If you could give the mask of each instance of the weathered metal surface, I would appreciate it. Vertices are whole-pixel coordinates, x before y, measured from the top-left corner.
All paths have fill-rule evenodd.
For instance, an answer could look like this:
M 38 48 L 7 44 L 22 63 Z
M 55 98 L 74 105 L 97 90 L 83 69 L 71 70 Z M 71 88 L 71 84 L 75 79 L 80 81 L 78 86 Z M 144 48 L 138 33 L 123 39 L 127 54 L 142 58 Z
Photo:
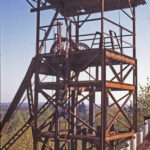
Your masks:
M 64 14 L 64 8 L 65 10 L 65 15 L 68 16 L 76 16 L 81 14 L 85 14 L 92 13 L 100 12 L 102 11 L 102 7 L 101 1 L 97 0 L 65 0 L 60 2 L 59 0 L 48 0 L 48 1 L 51 5 L 50 4 L 50 8 L 54 8 L 57 9 L 58 7 L 60 12 L 63 16 Z M 133 6 L 136 7 L 136 6 L 145 4 L 145 0 L 129 0 L 131 1 L 125 0 L 121 0 L 123 1 L 117 0 L 105 0 L 105 11 L 109 11 L 121 9 L 130 8 L 130 6 L 133 7 Z M 49 8 L 47 7 L 45 8 L 45 9 Z M 42 8 L 43 9 L 44 9 L 44 7 Z M 32 9 L 35 10 L 37 9 Z
M 30 80 L 34 72 L 35 66 L 35 58 L 33 58 L 31 62 L 28 70 L 18 90 L 12 102 L 7 111 L 7 112 L 4 117 L 0 125 L 1 135 L 2 135 L 8 125 L 9 122 L 19 103 L 26 89 L 29 85 L 30 84 Z
M 29 0 L 26 1 L 32 6 L 32 11 L 37 11 L 37 24 L 36 47 L 36 52 L 35 63 L 32 63 L 25 78 L 14 99 L 2 123 L 2 131 L 4 131 L 4 127 L 8 124 L 10 119 L 18 104 L 24 91 L 27 90 L 27 95 L 29 106 L 29 113 L 33 123 L 31 126 L 32 129 L 34 150 L 39 150 L 39 142 L 42 142 L 42 150 L 50 149 L 59 150 L 65 148 L 69 150 L 77 150 L 79 141 L 81 141 L 83 150 L 87 149 L 87 145 L 90 145 L 91 150 L 93 148 L 104 150 L 107 148 L 111 149 L 114 145 L 111 143 L 122 143 L 118 140 L 125 140 L 132 137 L 137 129 L 137 70 L 135 28 L 136 24 L 135 15 L 135 7 L 139 5 L 145 4 L 145 0 L 133 0 L 129 1 L 123 0 L 104 0 L 100 1 L 96 0 L 69 0 L 59 1 L 52 0 L 42 1 L 38 0 L 36 8 Z M 128 17 L 132 20 L 133 30 L 129 29 L 106 18 L 104 16 L 105 11 L 123 9 L 126 8 L 130 8 L 133 16 L 131 17 L 125 12 Z M 99 20 L 101 24 L 100 29 L 94 33 L 90 33 L 80 34 L 80 30 L 86 22 L 96 21 Z M 56 9 L 56 13 L 54 15 L 50 24 L 45 26 L 40 24 L 41 16 L 40 11 L 49 9 Z M 85 119 L 79 116 L 79 105 L 83 103 L 87 99 L 89 103 L 89 113 L 87 114 L 89 117 Z M 109 31 L 105 34 L 105 20 L 120 29 L 121 32 L 119 36 L 110 27 Z M 132 119 L 129 119 L 125 107 L 130 99 L 132 99 L 133 105 Z M 39 119 L 49 107 L 53 113 L 49 116 L 40 124 Z M 96 13 L 101 12 L 101 18 L 95 18 L 89 19 L 91 13 Z M 33 92 L 31 85 L 31 78 L 34 72 L 35 89 Z M 39 108 L 39 93 L 46 102 Z M 130 48 L 132 55 L 129 56 L 122 51 L 127 48 Z M 96 92 L 100 92 L 101 96 L 98 101 L 100 105 L 96 104 Z M 83 72 L 87 75 L 86 79 L 82 81 L 80 80 L 80 76 Z M 56 29 L 54 37 L 49 37 L 54 26 Z M 122 39 L 129 36 L 133 39 L 133 43 Z M 122 128 L 116 129 L 117 123 L 121 124 L 126 129 L 122 131 Z M 49 50 L 46 49 L 47 42 L 53 40 Z M 45 75 L 49 77 L 46 81 L 40 79 L 41 75 Z M 128 94 L 123 93 L 122 98 L 116 98 L 122 90 Z M 63 22 L 65 27 L 66 33 L 64 38 L 62 28 Z M 108 79 L 109 73 L 106 68 L 110 68 L 112 79 Z M 79 16 L 84 14 L 88 14 L 83 21 Z M 41 39 L 41 30 L 45 30 L 45 34 Z M 8 141 L 3 147 L 14 144 Z M 128 76 L 133 81 L 128 84 L 127 80 Z M 91 67 L 95 69 L 93 74 L 90 70 Z M 109 113 L 111 109 L 115 109 L 113 113 Z M 59 14 L 61 14 L 63 18 L 58 18 Z M 111 42 L 104 42 L 107 38 Z M 121 115 L 125 120 L 119 119 Z M 89 47 L 88 41 L 92 41 Z M 113 102 L 109 105 L 109 99 Z M 52 143 L 53 147 L 50 147 L 49 143 Z M 129 45 L 124 47 L 123 43 Z M 73 26 L 75 31 L 71 31 Z M 127 34 L 122 34 L 124 30 Z M 93 46 L 97 44 L 97 49 Z M 93 38 L 89 38 L 88 36 L 93 36 Z M 81 40 L 80 37 L 86 37 Z M 94 42 L 98 39 L 98 43 Z M 102 118 L 97 120 L 97 117 Z M 78 15 L 76 18 L 72 17 Z M 114 91 L 118 93 L 113 93 Z

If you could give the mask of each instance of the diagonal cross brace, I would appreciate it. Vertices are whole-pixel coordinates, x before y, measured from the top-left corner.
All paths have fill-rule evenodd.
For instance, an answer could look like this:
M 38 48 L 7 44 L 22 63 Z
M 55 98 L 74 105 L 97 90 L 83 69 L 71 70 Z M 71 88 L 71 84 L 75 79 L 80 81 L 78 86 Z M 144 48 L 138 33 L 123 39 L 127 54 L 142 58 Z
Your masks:
M 55 12 L 57 13 L 55 13 L 53 18 L 48 29 L 47 30 L 43 39 L 39 48 L 39 54 L 41 52 L 43 47 L 45 46 L 45 42 L 47 39 L 50 33 L 54 23 L 54 21 L 58 15 L 58 11 Z

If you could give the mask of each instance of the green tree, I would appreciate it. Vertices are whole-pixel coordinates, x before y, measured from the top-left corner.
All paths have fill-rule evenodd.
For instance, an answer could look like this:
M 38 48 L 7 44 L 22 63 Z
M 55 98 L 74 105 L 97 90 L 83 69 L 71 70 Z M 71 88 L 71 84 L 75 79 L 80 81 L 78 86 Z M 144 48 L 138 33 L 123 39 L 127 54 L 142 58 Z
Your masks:
M 25 116 L 27 115 L 23 113 L 25 112 L 18 111 L 14 118 L 13 117 L 9 124 L 5 133 L 2 137 L 1 142 L 1 146 L 3 146 L 12 136 L 13 138 L 13 136 L 25 123 L 27 119 L 24 120 L 24 116 Z M 12 146 L 11 148 L 10 146 L 10 150 L 24 150 L 33 149 L 32 146 L 33 145 L 32 138 L 32 133 L 31 129 L 29 129 L 21 136 L 22 137 L 18 139 Z
M 147 81 L 146 85 L 142 86 L 140 84 L 140 89 L 138 99 L 138 128 L 139 128 L 143 125 L 144 121 L 143 116 L 146 114 L 150 114 L 150 79 L 148 78 L 147 77 Z

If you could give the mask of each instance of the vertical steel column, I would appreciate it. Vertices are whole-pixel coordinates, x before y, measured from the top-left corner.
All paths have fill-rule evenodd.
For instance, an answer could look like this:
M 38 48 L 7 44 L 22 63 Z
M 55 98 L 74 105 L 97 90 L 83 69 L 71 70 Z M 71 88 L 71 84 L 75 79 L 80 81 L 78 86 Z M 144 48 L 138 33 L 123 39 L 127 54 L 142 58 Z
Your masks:
M 32 149 L 36 150 L 40 149 L 38 147 L 38 113 L 37 115 L 38 111 L 38 97 L 39 99 L 38 94 L 38 90 L 39 84 L 38 86 L 39 81 L 39 77 L 38 73 L 39 67 L 39 61 L 38 57 L 36 57 L 36 61 L 35 76 L 35 86 L 34 101 L 34 142 L 33 140 L 34 144 L 33 146 L 34 148 Z
M 69 43 L 69 48 L 68 52 L 72 51 L 71 50 L 71 24 L 72 24 L 70 20 L 69 29 L 69 41 L 70 45 Z M 70 119 L 71 125 L 69 122 L 68 127 L 68 131 L 69 129 L 72 133 L 72 124 L 71 126 L 72 122 L 71 117 L 73 116 L 69 116 L 69 121 Z M 69 75 L 68 80 L 69 82 L 70 80 L 71 74 L 69 61 L 68 60 L 69 70 L 68 68 L 69 73 L 65 73 Z M 70 150 L 72 147 L 72 143 L 73 143 L 71 139 L 71 142 L 68 142 L 68 150 Z M 69 108 L 70 111 L 70 107 L 73 107 L 71 106 L 72 102 L 73 101 L 69 102 L 71 101 L 68 102 Z M 69 98 L 72 93 L 71 92 L 70 86 L 69 89 Z M 69 53 L 68 56 L 69 58 Z M 72 98 L 71 99 L 72 101 Z
M 86 150 L 86 146 L 87 142 L 86 140 L 82 140 L 82 150 Z M 87 131 L 86 132 L 86 128 L 83 128 L 83 135 L 86 135 Z
M 59 55 L 61 52 L 61 31 L 62 33 L 61 28 L 61 22 L 58 22 L 58 35 L 59 47 Z
M 70 41 L 69 51 L 71 51 L 72 47 L 71 42 L 72 34 L 71 30 L 72 32 L 72 21 L 70 21 L 69 26 L 69 43 Z
M 78 47 L 79 39 L 79 15 L 77 16 L 76 29 L 76 47 Z
M 59 150 L 59 137 L 58 137 L 58 132 L 59 132 L 59 118 L 58 119 L 59 109 L 58 106 L 56 106 L 56 108 L 55 108 L 55 144 L 54 145 L 55 146 L 55 150 Z M 58 98 L 57 101 L 58 101 Z M 57 102 L 57 103 L 59 103 Z M 57 96 L 56 96 L 57 97 Z M 58 104 L 57 105 L 58 105 Z
M 75 87 L 75 103 L 74 101 L 75 105 L 78 101 L 78 89 L 79 88 Z M 75 135 L 77 132 L 77 128 L 79 121 L 79 119 L 78 121 L 76 117 L 74 121 L 75 122 L 74 131 Z M 74 114 L 77 116 L 79 116 L 78 110 L 78 106 L 77 104 L 74 108 Z M 75 143 L 74 146 L 75 144 L 74 150 L 78 150 L 77 149 L 78 140 L 76 138 L 74 142 Z M 75 78 L 75 82 L 78 82 L 79 73 L 77 73 L 77 76 Z
M 120 44 L 121 48 L 121 53 L 123 53 L 123 36 L 122 38 L 123 34 L 123 31 L 121 26 L 120 28 L 120 38 L 121 46 Z M 122 72 L 123 68 L 123 64 L 124 63 L 120 62 L 120 78 L 122 83 L 123 79 L 123 70 Z
M 135 87 L 135 91 L 133 97 L 133 121 L 134 131 L 137 132 L 137 60 L 135 66 L 135 67 L 133 71 L 133 83 Z M 136 9 L 137 8 L 133 7 L 133 58 L 137 59 L 136 58 Z
M 66 36 L 69 40 L 69 42 L 66 41 L 66 49 L 67 47 L 66 52 L 66 70 L 65 83 L 66 97 L 67 98 L 68 84 L 68 83 L 70 80 L 70 59 L 69 55 L 70 57 L 69 53 L 71 48 L 69 43 L 71 39 L 71 24 L 70 22 L 68 27 L 68 22 L 67 21 L 69 20 L 64 20 L 66 21 L 67 31 Z M 70 145 L 68 141 L 68 149 L 70 149 Z M 70 130 L 70 126 L 68 124 L 68 130 Z M 68 91 L 69 94 L 69 98 L 70 96 L 70 89 L 69 87 L 69 93 Z M 69 106 L 70 108 L 70 100 L 68 104 Z
M 60 83 L 60 77 L 58 73 L 56 76 L 56 85 L 57 83 L 56 90 L 56 99 L 55 114 L 55 142 L 54 147 L 55 145 L 55 150 L 59 150 L 60 145 L 59 138 L 59 109 L 60 95 L 59 83 L 60 85 L 59 81 Z M 57 60 L 56 66 L 57 64 L 56 68 L 57 66 L 57 72 L 59 72 L 59 63 L 60 65 L 59 60 Z
M 70 22 L 68 27 L 68 23 L 66 19 L 65 21 L 66 21 L 67 30 L 66 37 L 70 40 L 68 41 L 66 41 L 66 75 L 65 79 L 66 85 L 66 91 L 67 89 L 67 85 L 70 79 L 70 59 L 69 55 L 70 57 L 69 53 L 71 50 L 71 24 Z M 69 43 L 70 42 L 70 45 Z
M 107 128 L 109 120 L 108 122 L 108 112 L 109 102 L 109 98 L 107 94 L 106 93 L 105 106 L 105 128 Z
M 93 93 L 89 98 L 89 125 L 93 127 L 94 127 L 95 119 L 95 93 Z M 92 134 L 93 132 L 93 130 L 91 129 L 89 129 L 89 133 Z M 93 92 L 94 89 L 92 87 L 90 91 L 89 90 L 90 93 Z
M 40 27 L 40 0 L 38 0 L 37 3 L 37 18 L 36 33 L 36 61 L 35 76 L 35 86 L 34 101 L 34 128 L 33 126 L 34 130 L 34 133 L 33 138 L 34 136 L 33 143 L 33 148 L 34 150 L 38 150 L 39 149 L 38 144 L 38 131 L 37 133 L 38 125 L 38 113 L 37 115 L 38 109 L 38 85 L 39 79 L 38 70 L 39 64 L 38 66 L 39 62 L 38 58 L 39 50 L 39 45 L 40 33 L 40 29 L 39 31 Z
M 55 114 L 55 135 L 54 148 L 55 150 L 59 150 L 60 145 L 59 138 L 59 109 L 60 95 L 60 91 L 59 87 L 60 77 L 58 73 L 56 75 L 56 85 L 57 83 L 56 90 L 56 99 Z M 58 39 L 57 48 L 60 55 L 61 45 L 60 45 L 61 43 L 61 34 L 60 36 L 61 30 L 61 25 L 58 21 L 57 19 L 57 36 L 58 34 L 57 39 Z M 56 64 L 56 68 L 57 72 L 59 72 L 59 68 L 60 64 L 59 59 L 57 59 Z
M 102 66 L 101 70 L 102 84 L 101 99 L 101 142 L 100 140 L 101 144 L 101 150 L 105 150 L 105 132 L 106 126 L 105 128 L 106 122 L 105 124 L 106 118 L 105 120 L 106 116 L 105 110 L 106 100 L 106 73 L 105 58 L 104 40 L 104 0 L 102 0 L 101 7 L 101 43 L 102 59 Z
M 75 90 L 72 91 L 71 105 L 71 110 L 74 114 L 75 112 L 75 107 L 74 109 L 75 101 Z M 74 117 L 75 116 L 71 116 L 71 132 L 74 136 L 75 132 L 75 121 L 76 121 Z M 76 148 L 76 144 L 75 140 L 71 139 L 71 150 L 75 150 Z
M 38 0 L 37 3 L 37 19 L 36 32 L 36 55 L 40 54 L 39 53 L 39 45 L 40 31 L 40 0 Z

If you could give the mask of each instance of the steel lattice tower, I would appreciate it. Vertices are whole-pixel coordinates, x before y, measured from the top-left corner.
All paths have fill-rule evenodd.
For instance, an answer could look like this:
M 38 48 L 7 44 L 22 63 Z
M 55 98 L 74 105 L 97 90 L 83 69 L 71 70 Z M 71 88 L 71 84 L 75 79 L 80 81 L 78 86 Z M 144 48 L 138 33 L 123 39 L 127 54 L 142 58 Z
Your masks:
M 20 102 L 24 93 L 27 93 L 28 104 L 30 115 L 27 121 L 13 137 L 2 146 L 2 149 L 8 149 L 30 128 L 32 128 L 33 146 L 33 150 L 44 150 L 48 149 L 61 150 L 65 149 L 72 150 L 79 150 L 79 144 L 83 150 L 96 150 L 114 149 L 123 142 L 133 137 L 134 133 L 137 132 L 137 71 L 136 48 L 136 17 L 135 10 L 138 5 L 145 4 L 145 0 L 82 0 L 26 0 L 31 6 L 31 12 L 36 12 L 37 16 L 36 39 L 36 55 L 32 60 L 28 70 L 5 116 L 1 123 L 1 134 L 2 136 L 12 116 Z M 105 14 L 120 10 L 131 22 L 130 29 L 123 25 L 105 17 Z M 43 25 L 42 20 L 42 14 L 47 10 L 51 10 L 55 11 L 54 15 L 47 13 L 47 20 L 52 19 L 49 25 Z M 84 117 L 80 115 L 79 105 L 86 101 L 88 109 Z M 52 112 L 44 121 L 40 122 L 39 119 L 47 110 L 51 108 Z M 133 110 L 129 113 L 127 107 L 129 105 L 130 100 Z M 46 102 L 41 106 L 39 104 L 41 99 Z M 89 23 L 94 23 L 92 26 L 84 27 Z M 90 30 L 96 30 L 91 34 Z M 31 85 L 34 80 L 34 87 Z M 46 78 L 42 79 L 43 75 Z

